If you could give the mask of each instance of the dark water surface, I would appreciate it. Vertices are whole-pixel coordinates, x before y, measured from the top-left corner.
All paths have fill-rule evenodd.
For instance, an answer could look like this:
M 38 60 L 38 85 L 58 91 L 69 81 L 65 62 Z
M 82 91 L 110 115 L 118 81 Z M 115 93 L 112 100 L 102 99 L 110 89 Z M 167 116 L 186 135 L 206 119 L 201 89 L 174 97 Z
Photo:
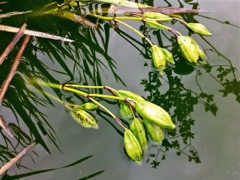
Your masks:
M 161 78 L 151 66 L 149 49 L 138 36 L 124 27 L 120 26 L 121 33 L 119 34 L 104 23 L 100 21 L 101 30 L 94 30 L 58 17 L 47 15 L 37 16 L 39 9 L 52 1 L 14 1 L 0 7 L 4 12 L 34 10 L 31 15 L 21 16 L 3 19 L 0 23 L 20 27 L 25 21 L 28 25 L 28 29 L 42 31 L 74 39 L 75 43 L 62 43 L 57 41 L 38 38 L 32 38 L 26 50 L 21 64 L 3 103 L 1 109 L 1 113 L 14 130 L 19 126 L 21 130 L 16 130 L 19 140 L 12 140 L 2 130 L 0 135 L 1 155 L 1 164 L 12 156 L 4 156 L 4 146 L 10 153 L 18 152 L 31 142 L 35 140 L 39 142 L 29 154 L 23 158 L 19 164 L 8 171 L 2 179 L 8 179 L 20 177 L 24 179 L 54 179 L 58 180 L 73 179 L 80 179 L 96 173 L 92 179 L 101 180 L 111 179 L 118 180 L 159 180 L 203 180 L 238 180 L 240 176 L 240 105 L 240 85 L 239 81 L 240 59 L 239 49 L 240 45 L 239 21 L 240 7 L 238 0 L 228 1 L 174 1 L 154 2 L 155 6 L 166 6 L 207 9 L 214 13 L 204 13 L 197 15 L 184 15 L 183 18 L 188 22 L 199 22 L 205 25 L 214 36 L 209 37 L 196 35 L 191 35 L 206 52 L 209 64 L 196 66 L 191 66 L 182 61 L 174 40 L 169 32 L 150 31 L 148 34 L 154 42 L 169 49 L 175 54 L 176 66 L 169 67 Z M 141 166 L 131 161 L 124 152 L 122 134 L 115 129 L 121 130 L 114 120 L 102 111 L 97 112 L 100 130 L 86 129 L 72 120 L 70 113 L 62 104 L 54 100 L 50 103 L 37 88 L 31 85 L 34 79 L 61 84 L 67 82 L 94 85 L 106 85 L 119 89 L 128 89 L 165 108 L 171 115 L 178 131 L 166 131 L 162 147 L 149 142 L 149 153 L 144 159 Z M 63 99 L 77 104 L 85 100 L 78 96 L 68 93 L 41 86 L 46 91 Z M 0 68 L 1 73 L 0 82 L 2 83 L 20 46 L 20 42 Z M 11 39 L 13 35 L 9 33 L 1 32 L 1 52 Z M 103 102 L 116 116 L 120 117 L 120 113 L 114 101 Z M 188 32 L 180 23 L 166 24 L 178 30 L 188 36 Z M 130 22 L 137 30 L 143 24 Z M 68 168 L 60 168 L 69 164 Z M 38 172 L 45 169 L 47 172 Z M 27 174 L 33 171 L 33 175 Z M 79 161 L 75 164 L 70 164 Z

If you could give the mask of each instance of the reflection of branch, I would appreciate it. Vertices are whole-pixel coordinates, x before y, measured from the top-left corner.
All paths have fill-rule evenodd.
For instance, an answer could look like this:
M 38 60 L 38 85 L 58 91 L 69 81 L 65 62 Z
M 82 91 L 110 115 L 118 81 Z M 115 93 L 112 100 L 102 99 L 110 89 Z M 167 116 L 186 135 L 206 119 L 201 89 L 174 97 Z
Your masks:
M 7 163 L 0 169 L 0 175 L 1 175 L 15 164 L 16 164 L 17 161 L 21 158 L 27 153 L 30 151 L 33 146 L 35 146 L 36 143 L 35 142 L 31 144 L 22 150 L 17 156 L 12 159 Z
M 58 170 L 71 167 L 79 164 L 83 162 L 92 157 L 92 155 L 88 156 L 87 156 L 76 161 L 72 163 L 61 167 L 46 169 L 34 171 L 23 174 L 14 175 L 12 176 L 8 176 L 6 173 L 3 178 L 4 179 L 19 179 L 35 175 L 45 173 L 52 171 Z M 105 171 L 106 170 L 103 170 L 96 172 L 80 179 L 78 180 L 84 180 L 89 179 L 98 175 L 99 175 Z
M 214 20 L 220 23 L 233 26 L 239 28 L 240 28 L 240 26 L 239 26 L 232 24 L 228 21 L 221 21 L 217 19 L 208 17 L 203 15 L 199 15 L 199 16 L 204 18 L 207 19 Z
M 217 54 L 222 56 L 225 60 L 227 60 L 231 67 L 233 67 L 233 66 L 230 59 L 229 59 L 224 55 L 221 53 L 210 43 L 202 36 L 202 38 L 211 48 L 212 46 L 212 48 Z M 235 74 L 233 70 L 233 75 L 235 79 L 237 79 Z

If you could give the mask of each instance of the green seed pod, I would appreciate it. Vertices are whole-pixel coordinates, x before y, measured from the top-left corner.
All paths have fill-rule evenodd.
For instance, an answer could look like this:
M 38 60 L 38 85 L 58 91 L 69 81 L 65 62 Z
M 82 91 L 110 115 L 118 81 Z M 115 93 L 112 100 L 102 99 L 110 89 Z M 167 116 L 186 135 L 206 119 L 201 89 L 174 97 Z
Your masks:
M 120 109 L 120 113 L 122 117 L 126 120 L 130 120 L 133 119 L 133 115 L 131 110 L 128 104 L 124 102 L 119 101 L 121 102 L 119 102 Z
M 205 26 L 199 23 L 187 23 L 186 26 L 194 32 L 198 34 L 208 36 L 212 36 L 212 35 L 207 29 Z
M 189 37 L 189 38 L 194 45 L 195 43 L 196 48 L 197 46 L 199 56 L 201 60 L 202 59 L 204 61 L 206 61 L 206 56 L 202 49 L 200 49 L 199 45 L 197 43 L 193 38 Z
M 116 95 L 120 97 L 129 98 L 136 101 L 143 100 L 145 99 L 139 95 L 134 93 L 130 91 L 124 90 L 117 90 L 116 93 Z
M 144 153 L 145 154 L 147 154 L 148 150 L 148 142 L 146 134 L 145 129 L 142 122 L 139 118 L 135 118 L 131 123 L 130 125 L 130 129 L 135 136 L 138 140 L 141 146 Z
M 172 53 L 166 49 L 162 48 L 162 50 L 165 56 L 166 60 L 172 64 L 175 64 L 175 61 L 174 61 Z
M 179 45 L 181 53 L 185 59 L 191 63 L 193 63 L 197 64 L 197 60 L 199 59 L 198 48 L 195 43 L 192 42 L 192 38 L 191 38 L 187 36 L 183 36 L 181 35 L 177 37 L 177 41 Z
M 84 127 L 87 128 L 91 128 L 98 129 L 98 126 L 96 118 L 94 117 L 95 116 L 89 113 L 84 110 L 81 109 L 77 107 L 72 109 L 71 114 L 74 120 Z
M 169 14 L 170 17 L 178 18 L 179 19 L 183 19 L 183 17 L 181 15 L 177 14 Z
M 142 158 L 143 152 L 138 140 L 137 139 L 134 135 L 129 129 L 125 129 L 124 134 L 124 146 L 127 153 L 130 158 L 134 161 L 141 162 Z
M 152 58 L 154 67 L 160 70 L 161 71 L 163 71 L 166 67 L 166 60 L 165 55 L 160 47 L 156 45 L 152 45 L 151 48 L 152 54 Z
M 154 104 L 148 101 L 139 101 L 135 104 L 135 108 L 138 113 L 139 114 L 143 117 L 142 118 L 150 122 L 151 123 L 155 124 L 162 128 L 166 128 L 173 129 L 175 128 L 175 126 L 172 121 L 170 115 L 162 108 L 161 107 Z
M 81 109 L 88 111 L 92 111 L 97 109 L 99 107 L 97 105 L 91 102 L 85 102 L 87 103 L 80 104 L 78 107 Z
M 161 23 L 160 25 L 156 20 L 148 20 L 144 22 L 151 28 L 154 29 L 162 29 Z M 159 24 L 159 25 L 158 26 L 158 24 Z
M 205 54 L 202 49 L 198 48 L 198 51 L 200 59 L 204 60 L 202 61 L 207 61 L 206 55 Z
M 158 143 L 162 143 L 163 138 L 164 140 L 164 136 L 163 132 L 160 127 L 154 124 L 152 124 L 146 120 L 144 120 L 144 123 L 146 130 L 150 137 L 153 141 Z
M 144 12 L 143 15 L 144 18 L 153 19 L 157 21 L 169 21 L 173 19 L 167 15 L 161 13 L 155 12 Z

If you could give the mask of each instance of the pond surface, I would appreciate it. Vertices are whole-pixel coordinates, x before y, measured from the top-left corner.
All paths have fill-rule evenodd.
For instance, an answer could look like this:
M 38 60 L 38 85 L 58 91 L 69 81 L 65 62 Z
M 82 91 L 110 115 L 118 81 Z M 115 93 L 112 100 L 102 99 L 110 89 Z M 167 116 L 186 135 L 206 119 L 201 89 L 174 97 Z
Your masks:
M 31 152 L 22 159 L 20 163 L 9 170 L 1 179 L 15 179 L 21 177 L 25 179 L 80 179 L 88 176 L 93 179 L 100 180 L 112 179 L 117 180 L 155 180 L 159 179 L 168 180 L 176 179 L 181 180 L 216 180 L 238 180 L 240 176 L 240 85 L 239 81 L 240 59 L 240 23 L 239 19 L 240 11 L 239 1 L 192 1 L 173 1 L 155 2 L 155 6 L 165 6 L 195 8 L 213 11 L 212 13 L 203 13 L 196 15 L 182 15 L 187 22 L 200 22 L 206 26 L 213 36 L 200 36 L 195 34 L 191 35 L 198 43 L 207 55 L 209 64 L 192 66 L 182 61 L 176 45 L 170 32 L 151 31 L 147 32 L 153 42 L 167 48 L 172 51 L 176 60 L 176 66 L 169 66 L 161 78 L 151 65 L 149 49 L 141 38 L 127 28 L 119 25 L 120 32 L 114 30 L 106 23 L 100 21 L 101 28 L 97 30 L 80 25 L 59 17 L 48 15 L 39 16 L 39 9 L 52 1 L 37 1 L 31 2 L 23 0 L 15 1 L 0 6 L 3 12 L 33 10 L 32 14 L 2 19 L 2 24 L 19 27 L 26 21 L 28 29 L 46 32 L 76 40 L 74 43 L 63 43 L 58 41 L 39 38 L 32 38 L 24 54 L 22 61 L 9 89 L 1 108 L 1 113 L 12 128 L 20 127 L 21 130 L 16 130 L 19 140 L 12 140 L 1 130 L 1 149 L 5 146 L 9 148 L 9 152 L 18 152 L 35 139 L 38 143 Z M 121 127 L 109 116 L 100 110 L 95 114 L 98 120 L 99 126 L 98 130 L 84 128 L 72 120 L 70 111 L 60 103 L 52 99 L 48 99 L 41 94 L 40 87 L 65 101 L 78 104 L 87 100 L 77 95 L 39 85 L 39 87 L 32 85 L 35 80 L 56 83 L 75 83 L 93 85 L 106 85 L 118 89 L 128 89 L 161 106 L 168 111 L 177 127 L 177 131 L 165 131 L 165 137 L 162 146 L 149 142 L 149 154 L 145 156 L 141 165 L 130 160 L 124 151 Z M 0 68 L 1 74 L 0 79 L 2 83 L 20 46 L 20 42 Z M 103 102 L 117 117 L 121 117 L 118 107 L 114 101 L 108 100 Z M 1 53 L 11 39 L 13 34 L 1 32 Z M 176 23 L 166 23 L 186 36 L 189 32 L 181 24 Z M 142 23 L 128 22 L 138 30 Z M 93 93 L 102 92 L 97 90 L 89 91 Z M 5 162 L 2 153 L 1 162 Z

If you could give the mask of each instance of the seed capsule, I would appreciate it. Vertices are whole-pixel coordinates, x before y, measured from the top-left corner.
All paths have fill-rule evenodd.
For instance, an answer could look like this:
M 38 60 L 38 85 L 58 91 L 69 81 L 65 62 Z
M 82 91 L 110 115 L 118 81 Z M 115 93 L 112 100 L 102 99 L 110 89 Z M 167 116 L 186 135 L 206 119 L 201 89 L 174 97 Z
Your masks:
M 208 36 L 212 36 L 212 35 L 207 29 L 205 26 L 199 23 L 187 23 L 186 26 L 194 32 L 198 34 Z
M 160 127 L 154 124 L 152 124 L 146 120 L 144 120 L 144 124 L 147 132 L 152 140 L 158 143 L 162 143 L 163 138 L 164 140 L 164 135 Z
M 91 128 L 98 129 L 98 126 L 96 118 L 91 114 L 77 107 L 72 109 L 71 114 L 74 120 L 84 127 L 87 128 Z
M 150 122 L 151 123 L 155 124 L 162 128 L 166 128 L 173 129 L 175 128 L 175 126 L 172 121 L 170 115 L 162 108 L 161 107 L 154 104 L 148 101 L 139 101 L 135 104 L 135 108 L 138 113 L 139 114 L 143 117 L 142 118 Z
M 134 161 L 141 162 L 142 158 L 142 156 L 143 152 L 138 140 L 137 139 L 134 135 L 129 129 L 125 129 L 124 134 L 124 146 L 127 153 L 130 158 Z
M 97 105 L 91 102 L 85 102 L 87 103 L 80 104 L 78 107 L 81 109 L 88 111 L 92 111 L 97 109 L 99 107 Z
M 200 59 L 204 60 L 202 61 L 207 61 L 207 58 L 205 54 L 202 49 L 198 48 L 198 51 Z
M 120 113 L 122 117 L 126 120 L 130 120 L 133 119 L 133 115 L 131 110 L 128 104 L 123 102 L 119 102 L 120 109 Z
M 172 53 L 166 49 L 162 48 L 162 50 L 165 56 L 166 60 L 172 64 L 176 64 L 175 63 Z
M 131 123 L 130 125 L 130 129 L 135 136 L 138 140 L 141 146 L 144 153 L 145 154 L 147 154 L 148 150 L 148 143 L 146 134 L 145 129 L 142 122 L 139 118 L 135 118 Z
M 168 21 L 172 20 L 172 18 L 164 14 L 155 12 L 144 12 L 143 15 L 144 18 L 155 19 L 153 20 L 162 21 Z
M 193 38 L 189 37 L 189 38 L 194 45 L 195 43 L 196 48 L 197 47 L 199 58 L 203 60 L 203 61 L 207 61 L 205 60 L 207 59 L 205 54 L 202 49 L 200 49 L 199 45 L 197 43 Z
M 148 20 L 144 22 L 151 28 L 154 29 L 162 29 L 161 23 L 160 25 L 156 20 Z
M 116 93 L 116 95 L 122 97 L 129 98 L 136 101 L 143 100 L 145 99 L 139 95 L 134 93 L 130 91 L 124 90 L 117 90 Z
M 152 45 L 151 49 L 152 51 L 152 58 L 154 67 L 160 70 L 161 71 L 163 71 L 166 67 L 166 60 L 165 55 L 160 47 L 156 45 Z
M 177 41 L 179 45 L 181 53 L 185 59 L 191 63 L 193 63 L 197 64 L 197 60 L 199 59 L 198 48 L 195 43 L 192 42 L 192 38 L 191 38 L 187 36 L 183 36 L 181 35 L 177 37 Z

